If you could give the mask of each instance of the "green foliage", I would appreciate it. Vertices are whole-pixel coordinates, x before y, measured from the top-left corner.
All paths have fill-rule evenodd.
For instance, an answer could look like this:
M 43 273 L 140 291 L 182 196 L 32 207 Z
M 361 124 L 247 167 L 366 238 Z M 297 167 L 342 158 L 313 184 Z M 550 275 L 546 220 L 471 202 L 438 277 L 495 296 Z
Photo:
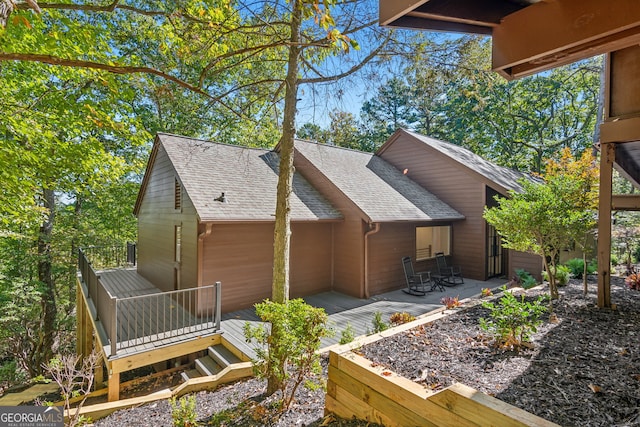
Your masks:
M 372 320 L 373 330 L 374 331 L 370 333 L 378 333 L 388 329 L 389 325 L 382 320 L 382 313 L 378 311 L 374 313 L 374 317 Z
M 390 324 L 395 326 L 410 322 L 416 319 L 415 316 L 411 315 L 410 313 L 404 312 L 395 312 L 397 313 L 393 313 L 390 317 Z
M 460 307 L 463 303 L 459 301 L 459 296 L 452 297 L 448 296 L 441 299 L 441 303 L 444 304 L 447 309 L 451 309 Z
M 320 384 L 319 376 L 322 372 L 318 353 L 322 338 L 328 336 L 330 331 L 326 328 L 328 317 L 323 309 L 310 306 L 301 299 L 295 299 L 283 304 L 267 301 L 256 304 L 256 312 L 263 322 L 267 322 L 269 326 L 262 324 L 252 327 L 248 322 L 244 327 L 244 332 L 246 339 L 257 343 L 255 349 L 257 356 L 253 361 L 254 367 L 254 372 L 258 378 L 275 378 L 279 389 L 282 394 L 282 409 L 287 410 L 294 399 L 295 393 L 301 384 L 310 389 L 316 389 Z
M 196 402 L 196 395 L 190 395 L 177 400 L 175 397 L 168 400 L 171 408 L 172 422 L 174 427 L 194 427 L 198 425 L 197 421 Z
M 537 285 L 537 280 L 527 271 L 523 269 L 516 269 L 515 272 L 518 279 L 518 284 L 524 288 L 524 289 L 528 289 Z
M 480 327 L 484 330 L 494 334 L 497 345 L 504 348 L 517 349 L 524 343 L 529 341 L 531 332 L 537 332 L 537 326 L 543 322 L 539 319 L 548 309 L 546 305 L 547 297 L 542 295 L 533 301 L 526 301 L 524 294 L 519 299 L 510 292 L 503 288 L 504 293 L 497 303 L 485 301 L 481 304 L 490 310 L 490 319 L 480 318 Z
M 594 209 L 597 198 L 597 171 L 593 166 L 593 160 L 590 154 L 586 152 L 580 159 L 574 160 L 569 151 L 565 149 L 559 162 L 549 161 L 544 183 L 525 179 L 519 181 L 523 191 L 510 191 L 509 198 L 496 198 L 498 206 L 491 208 L 485 208 L 484 217 L 503 236 L 503 246 L 515 250 L 537 254 L 542 257 L 546 269 L 555 268 L 555 262 L 560 250 L 573 241 L 581 240 L 595 225 Z M 551 275 L 549 285 L 552 298 L 558 298 L 555 276 Z M 550 266 L 546 262 L 551 259 Z
M 571 276 L 571 270 L 568 266 L 560 265 L 555 266 L 557 267 L 549 266 L 551 272 L 555 271 L 554 277 L 558 286 L 564 286 L 568 283 Z M 549 274 L 547 271 L 543 271 L 542 274 L 543 280 L 549 281 Z
M 355 337 L 355 332 L 353 326 L 348 322 L 347 321 L 346 327 L 341 332 L 341 337 L 339 341 L 339 344 L 343 345 L 354 341 Z
M 583 275 L 584 269 L 584 260 L 580 258 L 574 258 L 569 260 L 565 263 L 566 267 L 570 270 L 571 276 L 581 280 Z M 597 260 L 591 260 L 587 265 L 587 274 L 594 274 L 597 270 Z

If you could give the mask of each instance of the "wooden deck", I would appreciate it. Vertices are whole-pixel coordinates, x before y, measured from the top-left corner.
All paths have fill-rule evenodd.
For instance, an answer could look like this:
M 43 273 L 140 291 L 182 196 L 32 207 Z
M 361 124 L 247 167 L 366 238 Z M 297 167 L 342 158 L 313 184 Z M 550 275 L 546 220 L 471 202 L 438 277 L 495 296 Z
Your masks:
M 414 316 L 420 316 L 442 307 L 441 298 L 448 296 L 454 297 L 458 296 L 460 300 L 479 294 L 482 288 L 496 288 L 506 283 L 504 279 L 494 279 L 487 281 L 479 281 L 464 278 L 464 283 L 453 287 L 446 287 L 444 292 L 434 291 L 428 293 L 424 296 L 413 296 L 398 290 L 372 297 L 368 299 L 360 299 L 335 292 L 327 292 L 303 298 L 310 305 L 324 308 L 329 316 L 329 323 L 335 332 L 333 336 L 323 339 L 321 344 L 323 348 L 336 344 L 340 341 L 342 331 L 350 324 L 356 336 L 369 334 L 373 329 L 373 320 L 376 312 L 381 312 L 383 322 L 388 322 L 390 315 L 397 312 L 407 312 Z M 252 358 L 256 355 L 251 345 L 245 342 L 243 328 L 246 321 L 256 325 L 260 320 L 255 313 L 255 309 L 247 309 L 222 315 L 221 329 L 225 333 L 225 337 L 246 354 Z
M 111 295 L 118 298 L 117 339 L 117 354 L 110 359 L 115 359 L 138 353 L 154 350 L 163 347 L 216 333 L 213 312 L 203 321 L 193 314 L 196 310 L 196 300 L 191 298 L 181 298 L 164 293 L 144 278 L 138 274 L 135 268 L 99 271 L 100 281 Z M 104 329 L 102 343 L 108 343 L 107 334 Z M 107 345 L 104 350 L 107 355 L 111 354 L 111 347 Z M 105 330 L 109 325 L 103 325 Z
M 143 316 L 124 305 L 118 316 L 119 331 L 118 336 L 128 348 L 119 349 L 115 358 L 119 358 L 132 354 L 155 349 L 180 342 L 201 337 L 213 332 L 213 324 L 203 324 L 201 328 L 186 327 L 189 323 L 191 314 L 170 298 L 163 296 L 162 292 L 141 276 L 139 276 L 135 268 L 100 271 L 101 281 L 112 295 L 121 298 L 158 294 L 157 302 L 153 304 L 145 304 L 144 313 L 155 313 L 150 316 Z M 373 319 L 376 312 L 381 312 L 383 322 L 387 322 L 391 314 L 398 312 L 407 312 L 416 317 L 442 307 L 440 300 L 445 296 L 458 297 L 462 299 L 479 294 L 482 288 L 495 288 L 504 284 L 504 280 L 496 279 L 484 282 L 465 278 L 464 284 L 444 288 L 444 292 L 434 291 L 422 296 L 407 295 L 401 289 L 366 299 L 360 299 L 335 292 L 327 292 L 306 297 L 305 301 L 311 305 L 324 308 L 329 316 L 329 324 L 334 330 L 334 336 L 322 340 L 322 347 L 327 347 L 338 343 L 341 337 L 341 332 L 350 324 L 356 336 L 368 334 L 373 330 Z M 222 315 L 221 329 L 227 339 L 239 349 L 250 357 L 255 357 L 255 352 L 251 345 L 245 342 L 243 330 L 245 323 L 258 324 L 260 320 L 252 308 Z M 177 310 L 181 312 L 180 318 L 184 318 L 184 322 L 167 326 L 161 324 L 163 318 L 169 318 Z M 179 332 L 173 336 L 162 337 L 159 341 L 154 342 L 150 339 L 169 331 Z M 135 337 L 133 332 L 136 328 L 150 333 L 143 337 Z M 143 318 L 147 318 L 146 323 L 141 323 Z M 111 349 L 105 348 L 108 355 Z

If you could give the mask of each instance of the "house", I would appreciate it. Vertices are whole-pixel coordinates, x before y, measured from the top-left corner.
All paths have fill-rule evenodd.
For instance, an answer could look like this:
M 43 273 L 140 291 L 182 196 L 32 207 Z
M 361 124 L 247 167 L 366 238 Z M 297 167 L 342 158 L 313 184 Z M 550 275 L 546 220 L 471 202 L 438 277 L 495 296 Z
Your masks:
M 513 277 L 516 269 L 522 268 L 528 271 L 539 280 L 543 262 L 539 256 L 515 251 L 502 248 L 500 239 L 494 227 L 486 223 L 482 216 L 485 207 L 492 207 L 496 205 L 495 196 L 507 196 L 509 190 L 521 191 L 518 181 L 530 175 L 497 165 L 460 146 L 438 140 L 406 130 L 400 129 L 375 153 L 398 169 L 405 170 L 410 178 L 436 195 L 465 216 L 465 221 L 455 224 L 453 232 L 453 263 L 464 266 L 464 275 L 477 280 L 485 280 L 492 277 Z
M 367 297 L 405 286 L 400 258 L 409 254 L 421 269 L 433 269 L 435 252 L 444 252 L 455 263 L 463 266 L 465 276 L 482 280 L 496 276 L 511 275 L 516 267 L 538 273 L 541 269 L 540 257 L 503 250 L 495 231 L 481 218 L 484 207 L 493 203 L 493 196 L 518 188 L 517 180 L 522 174 L 493 164 L 463 148 L 400 129 L 374 154 L 299 140 L 295 142 L 295 172 L 291 206 L 291 297 L 297 297 L 332 290 L 358 297 Z M 222 312 L 244 309 L 270 296 L 272 275 L 273 239 L 278 163 L 277 147 L 272 151 L 228 145 L 160 133 L 156 138 L 134 211 L 139 222 L 138 273 L 164 291 L 204 286 L 219 281 L 223 283 Z

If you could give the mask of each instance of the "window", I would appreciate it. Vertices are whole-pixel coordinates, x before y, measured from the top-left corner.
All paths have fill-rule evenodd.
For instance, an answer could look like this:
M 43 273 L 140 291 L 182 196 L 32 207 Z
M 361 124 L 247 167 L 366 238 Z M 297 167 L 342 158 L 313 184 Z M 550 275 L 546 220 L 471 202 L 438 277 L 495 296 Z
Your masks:
M 442 252 L 446 255 L 450 255 L 451 241 L 451 226 L 435 226 L 433 227 L 416 227 L 416 260 L 423 260 L 435 257 L 435 253 Z
M 178 210 L 181 209 L 181 185 L 179 181 L 175 177 L 174 192 L 174 209 Z

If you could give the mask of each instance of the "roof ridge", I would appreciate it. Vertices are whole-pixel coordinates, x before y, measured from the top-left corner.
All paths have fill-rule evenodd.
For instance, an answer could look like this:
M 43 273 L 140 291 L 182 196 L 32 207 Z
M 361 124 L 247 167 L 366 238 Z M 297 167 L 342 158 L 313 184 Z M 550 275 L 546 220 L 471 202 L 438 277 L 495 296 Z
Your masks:
M 175 134 L 164 132 L 157 132 L 157 136 L 167 136 L 187 140 L 215 145 L 248 150 L 253 150 L 265 152 L 265 153 L 274 151 L 266 148 L 252 147 L 238 144 L 234 144 L 223 142 L 219 142 L 201 138 L 187 136 Z

